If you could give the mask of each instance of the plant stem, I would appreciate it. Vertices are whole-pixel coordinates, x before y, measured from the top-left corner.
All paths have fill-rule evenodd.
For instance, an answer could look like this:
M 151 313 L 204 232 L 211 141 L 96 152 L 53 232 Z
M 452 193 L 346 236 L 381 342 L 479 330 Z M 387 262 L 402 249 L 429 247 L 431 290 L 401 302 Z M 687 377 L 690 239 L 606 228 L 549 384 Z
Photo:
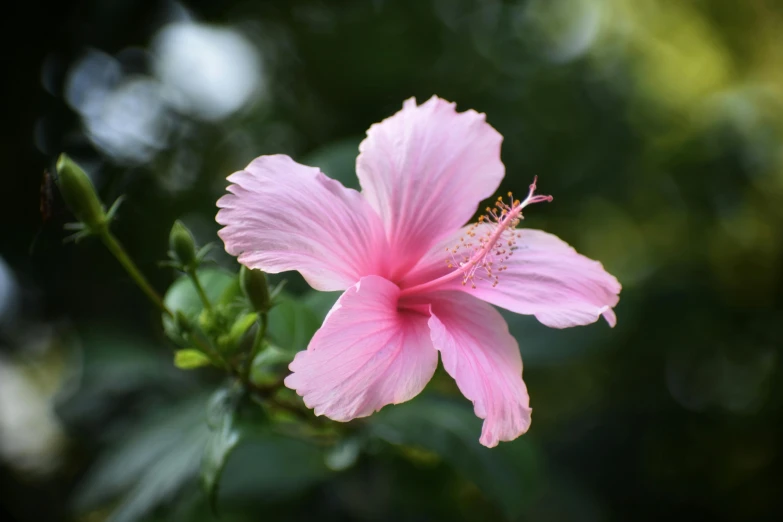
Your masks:
M 107 248 L 121 264 L 137 285 L 160 310 L 169 317 L 173 317 L 172 312 L 168 309 L 159 295 L 149 283 L 108 228 L 108 226 L 101 231 L 99 235 L 102 241 Z
M 208 312 L 212 312 L 212 305 L 209 300 L 198 278 L 196 270 L 191 268 L 186 270 L 186 274 L 188 275 L 191 280 L 204 307 Z
M 245 382 L 249 382 L 250 372 L 251 374 L 253 360 L 262 348 L 268 323 L 267 313 L 262 313 L 260 316 L 260 324 L 253 342 L 249 356 L 244 369 L 243 379 Z
M 147 296 L 163 313 L 171 318 L 174 317 L 173 313 L 168 309 L 159 295 L 149 283 L 118 241 L 106 227 L 99 235 L 102 241 L 107 248 L 115 257 L 135 282 Z M 209 343 L 204 341 L 197 336 L 191 335 L 191 339 L 202 351 L 210 356 L 214 362 L 219 363 L 222 367 L 226 367 L 225 362 L 219 354 L 213 350 Z M 197 280 L 193 279 L 200 296 L 203 295 L 203 290 Z M 207 300 L 204 305 L 207 306 Z

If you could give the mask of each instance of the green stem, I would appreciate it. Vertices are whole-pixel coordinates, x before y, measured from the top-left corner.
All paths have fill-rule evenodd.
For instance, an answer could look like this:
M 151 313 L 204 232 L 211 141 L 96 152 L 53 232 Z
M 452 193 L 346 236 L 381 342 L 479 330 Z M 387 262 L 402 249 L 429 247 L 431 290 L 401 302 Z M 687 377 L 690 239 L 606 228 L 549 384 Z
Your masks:
M 147 296 L 163 313 L 172 318 L 174 317 L 173 313 L 168 309 L 159 295 L 149 283 L 118 241 L 113 235 L 107 227 L 99 235 L 104 244 L 125 269 L 135 282 Z M 209 343 L 205 342 L 195 335 L 190 335 L 192 341 L 205 353 L 212 357 L 215 362 L 219 363 L 222 367 L 226 367 L 225 362 L 219 354 L 213 350 Z M 196 280 L 197 289 L 202 296 L 203 290 Z
M 162 312 L 170 317 L 174 317 L 172 313 L 166 306 L 161 298 L 139 270 L 120 244 L 106 226 L 99 234 L 102 241 L 107 248 L 120 263 L 138 286 L 147 296 Z
M 213 311 L 212 310 L 212 305 L 209 300 L 198 278 L 197 273 L 195 269 L 187 269 L 186 272 L 189 277 L 193 283 L 199 297 L 203 304 L 205 309 L 209 312 Z
M 118 241 L 106 226 L 98 235 L 104 244 L 120 263 L 134 281 L 153 303 L 167 316 L 174 318 L 174 314 L 169 309 L 155 290 L 149 283 Z M 213 349 L 210 344 L 196 335 L 190 335 L 191 339 L 198 348 L 205 353 L 221 368 L 227 369 L 228 365 L 218 352 Z M 195 274 L 189 271 L 188 274 L 193 281 L 197 291 L 206 308 L 211 310 L 211 306 L 202 287 Z
M 247 361 L 244 369 L 243 380 L 248 383 L 252 367 L 253 361 L 262 348 L 268 323 L 267 313 L 262 313 L 260 316 L 260 324 L 253 342 L 248 360 Z

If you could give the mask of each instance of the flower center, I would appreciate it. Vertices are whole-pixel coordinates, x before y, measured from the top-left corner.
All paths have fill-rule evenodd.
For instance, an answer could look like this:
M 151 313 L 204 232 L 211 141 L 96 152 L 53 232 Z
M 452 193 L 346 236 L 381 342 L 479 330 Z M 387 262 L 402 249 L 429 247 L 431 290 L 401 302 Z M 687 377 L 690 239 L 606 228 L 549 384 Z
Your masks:
M 448 268 L 455 269 L 445 275 L 431 281 L 401 290 L 401 296 L 417 293 L 435 288 L 460 277 L 464 286 L 470 283 L 472 288 L 476 288 L 476 281 L 487 280 L 494 288 L 499 282 L 499 274 L 507 269 L 506 263 L 516 248 L 515 244 L 520 234 L 515 228 L 523 218 L 522 209 L 531 204 L 546 201 L 552 201 L 552 196 L 535 195 L 537 177 L 535 177 L 526 198 L 522 201 L 513 198 L 512 194 L 508 192 L 509 202 L 504 201 L 502 197 L 498 198 L 493 208 L 487 206 L 485 215 L 479 217 L 478 222 L 471 225 L 460 239 L 458 244 L 451 248 L 446 248 L 450 258 L 446 260 Z

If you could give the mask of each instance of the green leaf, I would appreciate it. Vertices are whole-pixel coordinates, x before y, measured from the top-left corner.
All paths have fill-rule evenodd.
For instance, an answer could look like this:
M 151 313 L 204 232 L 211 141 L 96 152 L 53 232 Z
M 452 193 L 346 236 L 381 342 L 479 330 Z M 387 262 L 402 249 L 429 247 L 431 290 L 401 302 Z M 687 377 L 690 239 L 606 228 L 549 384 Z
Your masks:
M 225 286 L 216 304 L 220 305 L 231 306 L 237 304 L 242 303 L 243 294 L 242 293 L 240 283 L 238 277 L 234 277 L 230 284 Z
M 323 447 L 289 437 L 267 433 L 245 438 L 233 453 L 226 466 L 220 492 L 221 501 L 227 505 L 233 505 L 249 498 L 257 498 L 273 499 L 288 496 L 332 476 L 325 463 Z
M 79 376 L 79 386 L 56 397 L 57 416 L 68 425 L 90 423 L 103 424 L 103 420 L 116 414 L 118 401 L 123 401 L 129 396 L 143 400 L 169 396 L 193 387 L 192 376 L 175 368 L 171 363 L 171 358 L 155 346 L 148 345 L 146 340 L 135 339 L 132 332 L 117 330 L 110 332 L 92 326 L 72 349 L 78 357 L 72 357 L 72 373 Z
M 273 345 L 269 345 L 254 358 L 251 369 L 250 379 L 253 384 L 260 386 L 267 386 L 274 383 L 280 379 L 281 375 L 285 375 L 285 369 L 294 357 L 294 352 L 283 350 Z
M 305 349 L 313 335 L 321 325 L 322 320 L 312 309 L 303 302 L 286 295 L 281 295 L 278 299 L 278 304 L 269 311 L 269 324 L 267 332 L 270 338 L 281 348 L 288 351 L 297 352 Z
M 174 313 L 178 311 L 182 312 L 184 316 L 194 323 L 203 309 L 203 305 L 193 284 L 187 276 L 183 276 L 172 283 L 165 295 L 164 300 L 165 305 Z M 223 270 L 212 268 L 207 268 L 197 271 L 200 281 L 208 298 L 212 302 L 217 302 L 236 280 L 235 276 Z M 165 333 L 172 339 L 181 343 L 185 342 L 175 321 L 169 317 L 163 314 L 162 319 Z
M 157 506 L 169 500 L 186 484 L 196 477 L 200 460 L 208 434 L 203 418 L 204 396 L 198 395 L 191 400 L 157 410 L 143 418 L 130 423 L 128 429 L 122 430 L 119 438 L 109 443 L 108 449 L 103 452 L 76 489 L 74 496 L 74 506 L 77 512 L 84 513 L 109 505 L 116 505 L 109 518 L 110 522 L 134 522 L 144 517 Z
M 304 302 L 316 315 L 322 323 L 328 313 L 332 308 L 342 293 L 343 292 L 328 292 L 312 291 L 304 296 Z
M 187 370 L 199 368 L 211 364 L 210 359 L 205 354 L 198 350 L 194 349 L 183 349 L 175 352 L 174 363 L 179 369 Z
M 368 419 L 370 433 L 379 438 L 396 445 L 408 445 L 434 452 L 480 488 L 489 499 L 497 503 L 511 519 L 518 518 L 536 494 L 535 487 L 541 482 L 537 465 L 536 450 L 525 437 L 512 442 L 501 442 L 499 446 L 491 449 L 480 445 L 478 441 L 481 430 L 481 420 L 476 417 L 469 405 L 442 398 L 424 396 L 410 402 L 383 410 Z
M 505 310 L 500 310 L 508 325 L 510 333 L 517 339 L 525 339 L 524 354 L 526 368 L 559 365 L 572 361 L 576 358 L 585 357 L 596 351 L 604 350 L 611 345 L 612 329 L 606 327 L 603 321 L 577 328 L 562 329 L 542 328 L 540 323 L 534 317 L 512 313 Z
M 329 469 L 336 471 L 342 471 L 347 469 L 354 465 L 357 461 L 360 453 L 361 447 L 360 441 L 355 438 L 346 438 L 341 440 L 327 451 L 325 455 L 325 463 Z
M 220 389 L 213 396 L 208 407 L 207 418 L 211 431 L 204 453 L 201 465 L 201 480 L 202 486 L 207 494 L 213 513 L 217 513 L 217 497 L 221 475 L 229 456 L 240 441 L 240 432 L 237 426 L 236 419 L 237 407 L 241 398 L 241 391 L 234 389 Z
M 286 351 L 297 352 L 305 349 L 313 335 L 320 327 L 327 314 L 341 294 L 341 292 L 322 292 L 312 291 L 297 300 L 288 294 L 282 293 L 275 299 L 276 305 L 268 312 L 269 322 L 267 334 L 279 347 Z

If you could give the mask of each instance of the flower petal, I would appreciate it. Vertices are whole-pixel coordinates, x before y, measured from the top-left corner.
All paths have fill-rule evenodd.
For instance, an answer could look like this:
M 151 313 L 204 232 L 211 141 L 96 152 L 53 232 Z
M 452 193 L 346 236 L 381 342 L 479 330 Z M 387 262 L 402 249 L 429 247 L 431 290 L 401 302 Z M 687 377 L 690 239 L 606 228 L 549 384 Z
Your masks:
M 225 226 L 219 233 L 229 254 L 238 255 L 239 263 L 271 273 L 297 269 L 313 287 L 319 290 L 342 290 L 354 284 L 363 276 L 371 274 L 385 275 L 383 255 L 388 249 L 380 219 L 358 192 L 344 187 L 338 182 L 327 177 L 316 168 L 300 165 L 284 154 L 258 157 L 245 169 L 229 176 L 228 193 L 218 201 L 217 222 Z
M 431 378 L 437 366 L 437 351 L 433 349 L 427 324 L 428 316 L 410 311 L 397 311 L 399 288 L 381 277 L 369 276 L 347 290 L 330 311 L 322 327 L 314 336 L 307 350 L 299 353 L 289 367 L 294 373 L 286 378 L 285 384 L 302 396 L 306 405 L 314 410 L 316 415 L 324 415 L 336 421 L 344 421 L 367 416 L 386 405 L 404 402 L 417 395 Z
M 364 195 L 383 220 L 394 257 L 392 280 L 400 279 L 438 239 L 466 223 L 475 212 L 480 201 L 492 195 L 503 178 L 505 170 L 500 158 L 501 135 L 485 122 L 485 115 L 471 110 L 457 114 L 455 104 L 434 97 L 419 107 L 412 97 L 404 103 L 403 109 L 391 117 L 371 127 L 359 148 L 361 153 L 357 159 L 357 172 Z
M 473 280 L 475 288 L 469 283 L 463 286 L 461 277 L 451 281 L 444 287 L 466 292 L 480 299 L 517 313 L 533 315 L 542 323 L 552 328 L 563 328 L 593 323 L 602 315 L 612 328 L 617 323 L 613 308 L 618 303 L 621 286 L 615 277 L 605 271 L 601 263 L 590 259 L 578 253 L 569 245 L 554 235 L 534 229 L 521 229 L 513 254 L 505 263 L 507 268 L 501 272 L 495 272 L 498 276 L 498 284 L 494 288 L 491 280 L 481 278 L 481 269 Z M 443 241 L 432 249 L 401 284 L 402 288 L 411 287 L 444 275 L 452 270 L 446 267 L 447 254 L 444 248 L 459 245 L 465 230 L 459 234 Z M 481 229 L 482 225 L 477 230 L 477 235 L 482 234 Z
M 526 432 L 531 422 L 531 411 L 526 387 L 522 379 L 522 361 L 516 340 L 509 334 L 506 322 L 492 306 L 461 292 L 436 292 L 431 297 L 431 316 L 429 323 L 433 344 L 441 353 L 444 368 L 453 377 L 464 396 L 473 402 L 475 415 L 484 420 L 480 441 L 486 447 L 494 447 L 501 441 L 510 441 Z

